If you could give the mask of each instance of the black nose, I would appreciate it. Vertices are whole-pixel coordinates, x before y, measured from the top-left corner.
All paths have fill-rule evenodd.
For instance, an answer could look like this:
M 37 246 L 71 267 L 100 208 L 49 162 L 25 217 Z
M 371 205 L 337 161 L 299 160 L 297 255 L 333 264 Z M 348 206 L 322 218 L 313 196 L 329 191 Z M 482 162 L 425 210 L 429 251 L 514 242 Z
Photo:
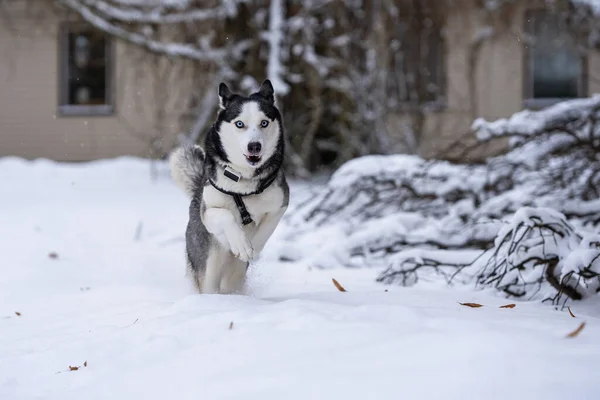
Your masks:
M 252 142 L 248 144 L 248 152 L 251 154 L 256 154 L 260 153 L 262 145 L 258 142 Z

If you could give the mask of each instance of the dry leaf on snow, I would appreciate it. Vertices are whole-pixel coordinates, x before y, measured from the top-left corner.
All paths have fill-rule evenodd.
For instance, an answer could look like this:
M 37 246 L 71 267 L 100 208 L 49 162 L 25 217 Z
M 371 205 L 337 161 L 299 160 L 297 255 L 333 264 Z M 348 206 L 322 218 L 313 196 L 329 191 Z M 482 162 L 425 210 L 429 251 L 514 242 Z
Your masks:
M 232 330 L 234 323 L 232 322 L 234 321 L 230 322 L 229 329 L 230 330 Z
M 578 328 L 573 331 L 566 336 L 568 338 L 573 338 L 579 335 L 579 334 L 583 329 L 585 326 L 585 322 L 582 322 L 578 327 Z
M 576 318 L 574 314 L 572 312 L 570 308 L 571 307 L 568 307 L 569 315 L 570 313 L 571 317 Z
M 508 304 L 498 307 L 501 308 L 513 308 L 517 305 L 515 304 L 514 304 L 510 303 L 512 304 Z
M 15 314 L 18 316 L 21 316 L 21 313 L 16 311 L 15 310 Z
M 458 303 L 461 305 L 469 307 L 474 308 L 482 307 L 483 305 L 476 303 Z
M 80 369 L 82 367 L 80 366 L 73 366 L 69 365 L 68 370 L 63 371 L 59 371 L 54 374 L 59 374 L 65 372 L 72 371 L 76 371 Z M 84 361 L 83 366 L 83 367 L 87 367 L 87 361 Z
M 337 281 L 337 280 L 332 278 L 332 281 L 334 285 L 338 290 L 342 292 L 346 292 L 345 288 L 340 285 Z

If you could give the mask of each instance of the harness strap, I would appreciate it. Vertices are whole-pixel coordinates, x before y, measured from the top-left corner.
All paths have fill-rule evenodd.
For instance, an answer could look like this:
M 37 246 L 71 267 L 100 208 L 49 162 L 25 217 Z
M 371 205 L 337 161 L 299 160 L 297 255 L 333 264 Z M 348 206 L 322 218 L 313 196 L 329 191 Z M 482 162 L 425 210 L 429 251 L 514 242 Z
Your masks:
M 216 185 L 212 179 L 208 179 L 210 183 L 214 188 L 222 193 L 232 196 L 242 219 L 242 224 L 247 225 L 253 222 L 252 218 L 245 205 L 243 201 L 243 196 L 247 196 L 259 194 L 268 188 L 275 180 L 279 171 L 277 170 L 270 176 L 268 180 L 263 183 L 256 191 L 248 193 L 241 193 L 231 192 L 221 188 Z M 224 173 L 225 176 L 237 182 L 238 181 L 226 173 Z
M 239 212 L 242 218 L 242 223 L 243 225 L 247 225 L 253 222 L 252 218 L 247 210 L 242 198 L 242 196 L 238 194 L 235 194 L 232 196 L 235 202 Z

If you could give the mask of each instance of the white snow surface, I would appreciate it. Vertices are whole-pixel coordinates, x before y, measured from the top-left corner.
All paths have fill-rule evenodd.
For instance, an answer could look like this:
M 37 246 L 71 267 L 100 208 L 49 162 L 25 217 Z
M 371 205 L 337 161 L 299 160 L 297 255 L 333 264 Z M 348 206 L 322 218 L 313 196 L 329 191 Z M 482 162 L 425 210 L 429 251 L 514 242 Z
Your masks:
M 0 255 L 0 400 L 41 399 L 411 399 L 545 399 L 596 399 L 600 390 L 597 367 L 600 354 L 600 308 L 597 303 L 579 303 L 570 306 L 576 317 L 539 303 L 516 302 L 515 309 L 497 308 L 508 302 L 489 291 L 474 292 L 465 287 L 450 289 L 434 283 L 407 288 L 373 283 L 379 270 L 338 268 L 320 270 L 301 264 L 279 262 L 277 256 L 283 242 L 279 228 L 262 256 L 252 267 L 248 295 L 195 295 L 184 277 L 184 236 L 189 200 L 170 182 L 165 164 L 158 164 L 159 177 L 152 182 L 147 161 L 128 158 L 82 164 L 68 164 L 0 158 Z M 293 183 L 291 208 L 308 195 L 304 184 Z M 564 338 L 584 320 L 587 325 L 576 338 Z M 334 289 L 330 278 L 336 278 L 348 291 L 343 293 Z M 485 304 L 480 309 L 458 305 L 459 301 Z M 312 245 L 327 245 L 324 237 Z M 585 243 L 596 244 L 596 236 Z M 69 366 L 81 367 L 69 372 Z

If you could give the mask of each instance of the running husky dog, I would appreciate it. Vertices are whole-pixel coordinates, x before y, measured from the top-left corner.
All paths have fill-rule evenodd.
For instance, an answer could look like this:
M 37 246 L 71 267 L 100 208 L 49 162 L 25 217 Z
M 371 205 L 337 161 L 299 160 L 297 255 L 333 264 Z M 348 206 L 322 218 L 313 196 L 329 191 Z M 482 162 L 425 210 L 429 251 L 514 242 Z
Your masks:
M 233 93 L 223 82 L 219 86 L 220 109 L 216 121 L 207 133 L 203 149 L 197 145 L 178 148 L 170 156 L 170 166 L 173 179 L 191 198 L 186 236 L 186 254 L 188 272 L 200 293 L 233 293 L 243 291 L 248 264 L 259 255 L 288 207 L 289 191 L 282 167 L 284 155 L 284 132 L 281 114 L 275 104 L 274 91 L 270 80 L 265 80 L 258 91 L 247 97 Z

